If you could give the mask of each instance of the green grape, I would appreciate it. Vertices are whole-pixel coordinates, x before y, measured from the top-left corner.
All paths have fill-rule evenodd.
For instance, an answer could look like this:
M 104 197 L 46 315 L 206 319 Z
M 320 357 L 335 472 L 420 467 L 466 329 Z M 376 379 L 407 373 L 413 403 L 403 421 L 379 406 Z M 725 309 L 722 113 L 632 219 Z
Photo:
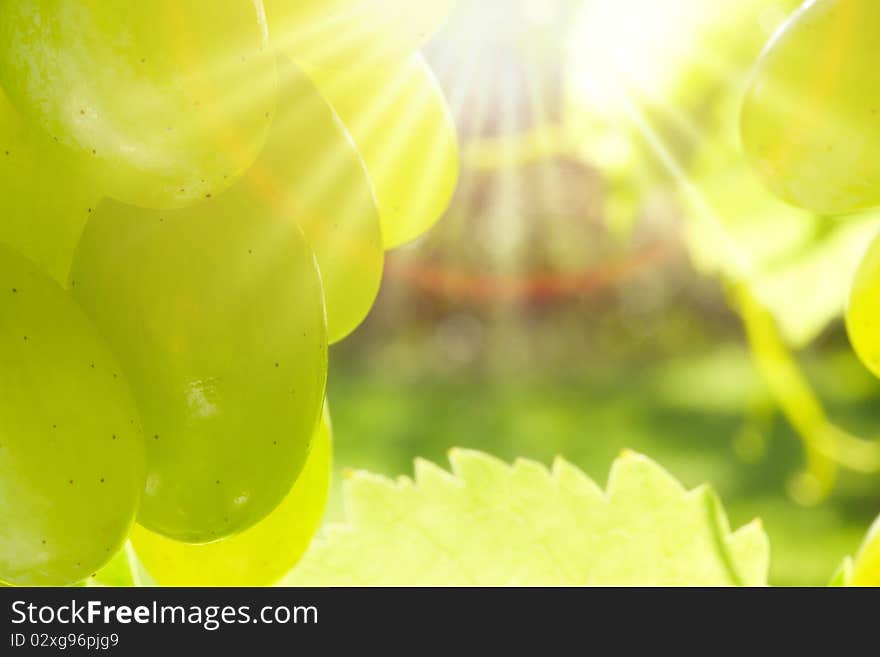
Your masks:
M 144 449 L 137 411 L 116 359 L 72 298 L 33 263 L 6 247 L 0 247 L 0 460 L 0 580 L 15 585 L 61 585 L 79 581 L 107 563 L 124 541 L 134 520 L 144 482 Z
M 309 73 L 348 129 L 364 161 L 375 191 L 381 218 L 383 239 L 386 249 L 399 246 L 418 237 L 430 228 L 446 210 L 456 186 L 459 171 L 458 150 L 455 127 L 439 85 L 421 55 L 414 55 L 403 63 L 379 68 L 341 71 L 307 68 Z
M 348 68 L 355 64 L 360 65 L 399 60 L 407 56 L 424 44 L 430 36 L 440 29 L 456 5 L 458 0 L 349 0 L 264 0 L 273 44 L 295 60 L 332 68 Z
M 360 158 L 338 118 L 306 76 L 292 64 L 282 61 L 280 65 L 279 107 L 266 147 L 246 179 L 252 188 L 265 194 L 297 220 L 315 252 L 322 278 L 327 310 L 328 335 L 331 343 L 344 338 L 362 322 L 372 306 L 380 286 L 384 260 L 380 221 L 370 181 Z
M 320 279 L 314 256 L 296 223 L 238 186 L 219 197 L 193 207 L 162 212 L 139 209 L 111 201 L 102 202 L 87 227 L 74 260 L 69 287 L 120 357 L 142 414 L 147 450 L 147 479 L 138 522 L 157 533 L 188 542 L 209 542 L 241 531 L 261 520 L 284 498 L 303 465 L 323 401 L 327 364 L 326 320 Z
M 853 586 L 859 586 L 876 587 L 880 586 L 880 519 L 879 517 L 867 534 L 854 563 L 852 574 L 849 584 Z
M 301 474 L 283 502 L 267 517 L 258 524 L 238 535 L 205 545 L 191 545 L 173 541 L 136 525 L 130 539 L 138 557 L 157 583 L 168 586 L 266 586 L 274 584 L 293 568 L 307 548 L 320 523 L 328 496 L 331 465 L 331 433 L 329 419 L 326 413 L 313 439 L 312 449 Z
M 880 204 L 880 93 L 875 82 L 880 63 L 880 41 L 877 37 L 877 28 L 880 23 L 880 4 L 874 0 L 820 0 L 805 4 L 771 43 L 758 63 L 742 109 L 742 140 L 748 154 L 763 178 L 773 191 L 788 202 L 822 214 L 848 213 Z
M 24 123 L 0 89 L 0 240 L 32 260 L 61 284 L 66 283 L 71 259 L 90 212 L 97 205 L 100 195 L 83 171 L 80 161 Z
M 145 207 L 178 207 L 223 190 L 253 162 L 262 147 L 274 108 L 275 56 L 269 51 L 264 13 L 260 0 L 138 0 L 30 0 L 26 2 L 5 1 L 0 12 L 0 80 L 18 109 L 55 139 L 90 158 L 108 196 Z
M 857 271 L 850 294 L 849 304 L 846 314 L 846 322 L 851 344 L 861 360 L 875 375 L 880 376 L 880 323 L 880 237 L 868 249 Z

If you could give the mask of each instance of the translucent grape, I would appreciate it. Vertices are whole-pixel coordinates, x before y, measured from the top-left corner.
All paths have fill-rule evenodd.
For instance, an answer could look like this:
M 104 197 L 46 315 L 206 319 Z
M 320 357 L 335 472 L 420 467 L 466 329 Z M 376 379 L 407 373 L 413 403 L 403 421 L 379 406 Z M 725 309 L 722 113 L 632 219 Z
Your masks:
M 144 482 L 144 451 L 140 424 L 135 406 L 119 365 L 76 303 L 33 263 L 5 247 L 0 247 L 0 460 L 0 580 L 16 585 L 61 585 L 79 581 L 105 564 L 123 543 L 134 519 Z
M 305 551 L 318 527 L 325 508 L 329 487 L 331 456 L 331 435 L 329 418 L 326 414 L 316 433 L 306 465 L 290 492 L 277 509 L 255 526 L 236 536 L 205 545 L 190 545 L 171 540 L 138 526 L 132 531 L 131 540 L 138 557 L 155 580 L 161 585 L 174 586 L 258 586 L 274 584 L 293 567 Z
M 74 250 L 90 213 L 101 196 L 82 168 L 82 162 L 23 122 L 4 94 L 0 90 L 0 240 L 32 260 L 59 283 L 65 284 Z
M 880 63 L 880 42 L 877 38 L 877 27 L 880 23 L 880 4 L 873 0 L 819 0 L 806 4 L 774 39 L 760 60 L 749 88 L 742 114 L 742 137 L 745 148 L 765 181 L 778 195 L 789 202 L 818 213 L 829 214 L 847 213 L 880 204 L 880 91 L 875 82 Z
M 333 0 L 264 0 L 273 44 L 295 59 L 326 67 L 340 68 L 403 59 L 421 46 L 433 34 L 440 29 L 457 3 L 457 0 Z
M 147 481 L 138 521 L 151 530 L 186 542 L 206 542 L 242 531 L 267 515 L 286 495 L 304 463 L 323 400 L 327 363 L 326 321 L 320 279 L 314 257 L 297 224 L 238 187 L 197 207 L 162 212 L 138 209 L 111 201 L 102 202 L 88 225 L 74 261 L 69 287 L 120 357 L 142 414 L 147 448 Z
M 846 320 L 851 344 L 861 360 L 875 375 L 880 376 L 880 239 L 876 239 L 870 247 L 864 257 L 857 272 L 852 286 Z
M 344 338 L 363 321 L 373 304 L 381 282 L 384 254 L 379 216 L 370 181 L 360 158 L 338 118 L 307 77 L 291 63 L 282 61 L 280 65 L 279 108 L 267 145 L 247 179 L 254 190 L 263 192 L 300 224 L 316 255 L 321 273 L 327 309 L 328 335 L 331 343 Z
M 455 127 L 439 85 L 421 55 L 415 55 L 402 63 L 379 68 L 338 71 L 309 68 L 309 73 L 348 129 L 364 161 L 375 191 L 381 217 L 383 241 L 387 248 L 393 248 L 417 238 L 430 228 L 447 209 L 456 186 L 459 171 L 458 150 Z
M 92 159 L 109 196 L 145 207 L 179 207 L 225 189 L 253 162 L 263 144 L 274 107 L 275 61 L 266 44 L 267 32 L 260 0 L 187 0 L 151 0 L 108 2 L 101 0 L 31 0 L 27 2 L 5 2 L 0 16 L 0 80 L 19 110 L 57 140 Z

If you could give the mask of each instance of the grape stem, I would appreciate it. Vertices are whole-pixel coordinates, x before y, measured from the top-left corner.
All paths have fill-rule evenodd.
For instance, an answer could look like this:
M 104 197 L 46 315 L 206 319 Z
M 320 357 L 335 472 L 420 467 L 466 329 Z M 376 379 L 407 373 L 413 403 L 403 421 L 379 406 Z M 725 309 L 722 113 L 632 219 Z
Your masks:
M 828 496 L 836 480 L 838 466 L 865 473 L 880 473 L 880 442 L 864 440 L 851 434 L 831 421 L 818 396 L 780 333 L 778 326 L 770 312 L 757 300 L 745 282 L 728 286 L 731 297 L 741 316 L 754 361 L 777 404 L 804 444 L 807 460 L 805 472 L 793 483 L 795 499 L 807 503 L 816 503 Z

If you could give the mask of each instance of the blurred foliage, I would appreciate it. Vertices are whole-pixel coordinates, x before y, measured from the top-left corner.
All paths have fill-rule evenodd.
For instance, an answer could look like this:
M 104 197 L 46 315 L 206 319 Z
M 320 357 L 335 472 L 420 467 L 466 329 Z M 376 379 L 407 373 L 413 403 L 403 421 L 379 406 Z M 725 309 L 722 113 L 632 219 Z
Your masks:
M 803 467 L 803 455 L 791 429 L 775 411 L 773 402 L 742 343 L 724 341 L 715 347 L 652 360 L 631 359 L 626 362 L 592 362 L 586 367 L 512 367 L 504 373 L 462 367 L 450 372 L 442 336 L 410 338 L 399 333 L 386 339 L 399 344 L 384 351 L 368 338 L 355 337 L 335 363 L 350 363 L 333 369 L 329 394 L 335 413 L 337 465 L 329 519 L 341 520 L 340 486 L 343 468 L 363 468 L 388 475 L 411 475 L 412 461 L 416 456 L 442 463 L 453 446 L 483 450 L 509 461 L 521 456 L 549 464 L 560 453 L 600 483 L 606 481 L 608 465 L 624 447 L 652 455 L 689 488 L 710 481 L 725 502 L 733 527 L 761 517 L 773 546 L 771 584 L 825 584 L 844 555 L 854 553 L 880 506 L 880 489 L 874 476 L 846 472 L 830 498 L 820 507 L 804 508 L 787 496 L 787 480 Z M 851 427 L 867 429 L 880 423 L 876 400 L 880 387 L 838 340 L 804 359 L 807 369 L 836 414 Z
M 453 106 L 462 143 L 462 177 L 455 199 L 445 218 L 421 241 L 390 255 L 380 299 L 362 330 L 335 350 L 329 389 L 337 435 L 337 465 L 392 475 L 410 474 L 415 456 L 442 463 L 451 446 L 479 449 L 509 461 L 522 456 L 548 464 L 560 454 L 601 483 L 622 447 L 649 454 L 689 487 L 710 481 L 724 501 L 735 527 L 761 516 L 773 547 L 771 584 L 826 584 L 846 554 L 854 554 L 880 506 L 878 475 L 843 469 L 816 451 L 827 430 L 845 437 L 860 471 L 877 469 L 857 456 L 877 449 L 853 436 L 880 434 L 880 383 L 855 359 L 839 320 L 855 265 L 880 224 L 877 214 L 833 220 L 786 207 L 761 187 L 747 168 L 736 135 L 740 95 L 760 49 L 797 0 L 751 0 L 733 5 L 722 0 L 591 0 L 463 2 L 463 7 L 426 53 Z M 791 484 L 817 467 L 828 469 L 821 505 Z M 338 475 L 329 518 L 342 518 Z M 733 290 L 745 290 L 754 305 L 745 305 Z

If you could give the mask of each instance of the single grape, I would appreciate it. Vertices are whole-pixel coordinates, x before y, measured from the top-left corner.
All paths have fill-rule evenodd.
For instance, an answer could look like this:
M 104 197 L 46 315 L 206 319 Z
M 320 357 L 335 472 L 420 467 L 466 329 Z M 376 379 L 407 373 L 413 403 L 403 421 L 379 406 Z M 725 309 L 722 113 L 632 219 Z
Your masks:
M 263 144 L 274 108 L 275 60 L 267 45 L 265 18 L 260 0 L 139 0 L 31 0 L 27 2 L 5 2 L 0 13 L 0 80 L 21 113 L 44 129 L 53 138 L 91 159 L 108 196 L 146 207 L 178 207 L 226 189 L 254 160 Z
M 326 412 L 313 440 L 311 451 L 302 472 L 283 502 L 264 520 L 239 535 L 205 545 L 193 545 L 177 542 L 136 526 L 131 535 L 131 540 L 138 557 L 157 583 L 168 586 L 266 586 L 274 584 L 293 568 L 307 548 L 321 521 L 328 495 L 331 465 L 331 433 L 329 417 Z
M 100 194 L 90 180 L 80 160 L 24 122 L 0 89 L 0 241 L 31 259 L 58 282 L 65 285 L 74 250 L 91 211 L 96 207 Z
M 456 5 L 458 0 L 424 0 L 417 2 L 408 0 L 264 0 L 273 44 L 295 60 L 333 68 L 346 68 L 356 65 L 370 65 L 402 59 L 423 45 L 431 35 L 440 29 Z
M 387 249 L 399 246 L 420 236 L 432 226 L 447 209 L 456 186 L 459 171 L 458 150 L 455 127 L 439 85 L 421 55 L 414 55 L 402 63 L 379 68 L 336 71 L 328 69 L 307 68 L 308 72 L 348 129 L 364 161 L 375 191 L 381 217 L 383 241 Z
M 765 181 L 776 194 L 791 203 L 821 214 L 848 213 L 880 204 L 880 94 L 875 81 L 880 62 L 880 42 L 877 38 L 877 27 L 880 23 L 880 4 L 873 0 L 819 0 L 805 4 L 771 43 L 760 60 L 749 87 L 742 112 L 742 140 L 747 152 Z
M 134 519 L 144 482 L 144 450 L 139 418 L 120 366 L 75 301 L 33 263 L 3 245 L 0 252 L 0 466 L 0 580 L 15 585 L 63 585 L 81 580 L 105 564 L 124 542 Z
M 865 586 L 876 587 L 880 586 L 880 519 L 879 517 L 867 534 L 854 563 L 850 585 L 855 586 Z
M 298 222 L 315 252 L 322 278 L 326 303 L 329 341 L 333 343 L 345 337 L 363 321 L 373 304 L 381 282 L 384 258 L 380 221 L 370 181 L 364 166 L 345 129 L 333 111 L 306 76 L 290 61 L 281 61 L 279 67 L 279 100 L 278 111 L 265 149 L 245 180 L 256 192 L 264 195 Z
M 119 355 L 141 412 L 147 448 L 147 480 L 138 522 L 157 533 L 188 542 L 209 542 L 244 530 L 262 519 L 283 499 L 301 470 L 322 405 L 327 367 L 327 338 L 322 286 L 313 254 L 296 223 L 239 185 L 219 197 L 190 208 L 165 211 L 143 210 L 111 201 L 102 202 L 87 227 L 74 261 L 69 288 Z
M 852 285 L 846 316 L 846 322 L 850 341 L 859 358 L 875 375 L 880 376 L 880 237 L 868 249 L 859 267 Z

